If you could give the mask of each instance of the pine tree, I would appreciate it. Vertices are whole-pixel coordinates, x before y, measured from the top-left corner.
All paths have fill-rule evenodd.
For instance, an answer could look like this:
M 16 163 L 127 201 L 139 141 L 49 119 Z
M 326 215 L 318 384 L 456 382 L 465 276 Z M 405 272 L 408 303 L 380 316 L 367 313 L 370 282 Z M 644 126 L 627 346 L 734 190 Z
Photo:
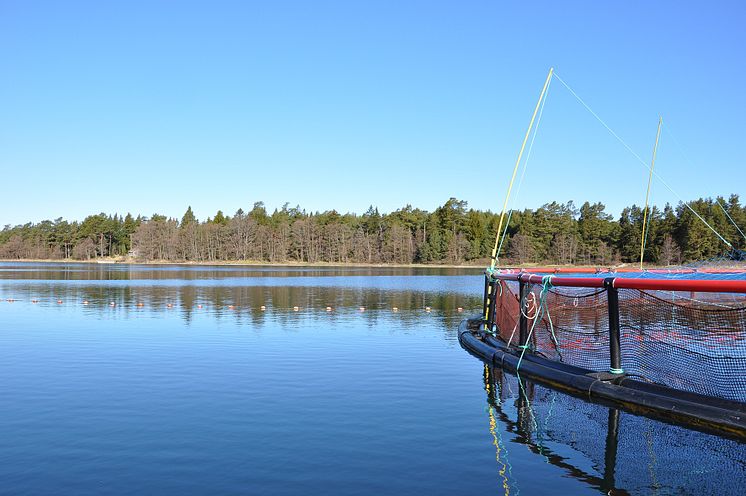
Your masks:
M 182 218 L 180 225 L 181 228 L 185 228 L 187 226 L 191 224 L 196 224 L 197 220 L 192 210 L 191 206 L 189 206 Z

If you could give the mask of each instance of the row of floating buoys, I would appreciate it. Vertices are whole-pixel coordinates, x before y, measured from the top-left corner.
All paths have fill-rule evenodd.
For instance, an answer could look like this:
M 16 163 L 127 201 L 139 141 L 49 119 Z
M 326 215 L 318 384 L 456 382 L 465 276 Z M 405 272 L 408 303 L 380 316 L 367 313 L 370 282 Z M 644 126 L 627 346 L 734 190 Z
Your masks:
M 325 307 L 326 312 L 332 312 L 334 309 L 330 305 Z M 429 305 L 424 308 L 426 313 L 431 313 L 432 309 Z M 12 298 L 7 298 L 6 301 L 12 303 L 20 300 Z M 135 306 L 141 308 L 145 306 L 143 302 L 137 302 Z M 299 306 L 293 306 L 292 310 L 295 312 L 301 311 Z M 111 308 L 117 306 L 116 302 L 112 301 L 108 303 Z M 175 304 L 171 303 L 167 303 L 165 308 L 173 308 Z M 228 309 L 233 310 L 238 307 L 235 305 L 227 305 Z M 31 299 L 31 303 L 36 304 L 41 301 L 38 299 Z M 366 307 L 361 306 L 357 309 L 361 312 L 366 311 Z M 267 307 L 262 305 L 258 308 L 262 311 L 266 311 Z M 399 312 L 399 308 L 395 306 L 391 310 L 396 313 Z M 83 300 L 82 305 L 88 305 L 91 303 L 87 300 Z M 62 298 L 55 301 L 58 304 L 63 304 Z M 457 312 L 463 312 L 463 307 L 457 307 Z M 203 304 L 198 304 L 195 306 L 199 309 L 203 308 Z

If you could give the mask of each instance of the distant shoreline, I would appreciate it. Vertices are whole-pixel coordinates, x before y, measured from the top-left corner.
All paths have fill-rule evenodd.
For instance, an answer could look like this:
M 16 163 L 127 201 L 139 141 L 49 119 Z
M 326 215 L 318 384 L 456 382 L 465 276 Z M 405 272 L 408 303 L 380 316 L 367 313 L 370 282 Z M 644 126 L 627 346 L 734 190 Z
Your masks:
M 122 257 L 111 258 L 107 257 L 89 260 L 59 259 L 0 259 L 0 263 L 7 262 L 84 264 L 88 265 L 95 264 L 145 265 L 222 266 L 261 266 L 284 267 L 337 267 L 341 268 L 348 267 L 377 268 L 449 268 L 482 269 L 487 264 L 405 264 L 383 263 L 344 263 L 318 262 L 314 263 L 304 262 L 276 262 L 254 261 L 215 261 L 211 262 L 191 261 L 138 261 L 134 259 Z
M 256 266 L 281 267 L 326 267 L 349 268 L 422 268 L 451 269 L 484 269 L 489 265 L 489 261 L 485 260 L 472 264 L 415 264 L 375 263 L 307 262 L 287 262 L 245 261 L 215 261 L 211 262 L 193 261 L 140 261 L 127 257 L 105 257 L 88 260 L 62 259 L 0 259 L 0 263 L 6 262 L 83 264 L 90 265 L 94 264 L 143 265 L 203 266 L 225 266 L 248 267 Z M 622 263 L 615 265 L 568 265 L 546 264 L 512 264 L 504 268 L 522 269 L 540 268 L 565 269 L 605 269 L 631 268 L 631 264 Z M 666 266 L 646 265 L 645 269 L 662 269 Z

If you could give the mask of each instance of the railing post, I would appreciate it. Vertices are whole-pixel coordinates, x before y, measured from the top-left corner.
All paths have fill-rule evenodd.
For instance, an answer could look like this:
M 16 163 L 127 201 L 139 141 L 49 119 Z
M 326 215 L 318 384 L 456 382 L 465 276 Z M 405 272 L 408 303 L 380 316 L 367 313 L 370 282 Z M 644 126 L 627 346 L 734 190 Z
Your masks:
M 500 284 L 499 280 L 493 279 L 491 282 L 491 286 L 490 291 L 492 296 L 490 301 L 489 312 L 490 330 L 493 330 L 496 324 L 496 303 L 498 296 L 497 294 L 498 284 Z
M 621 363 L 621 354 L 619 316 L 619 309 L 618 290 L 613 286 L 615 277 L 604 278 L 604 286 L 607 292 L 609 327 L 610 355 L 610 367 L 609 372 L 612 374 L 624 374 Z
M 526 346 L 528 339 L 528 320 L 525 314 L 525 310 L 523 307 L 527 297 L 528 287 L 528 283 L 523 282 L 521 275 L 518 276 L 519 286 L 519 313 L 520 311 L 519 320 L 519 346 Z
M 490 277 L 487 271 L 485 271 L 484 295 L 483 300 L 483 306 L 482 315 L 485 321 L 485 325 L 489 328 L 489 322 L 490 316 L 488 312 L 488 308 L 490 299 Z

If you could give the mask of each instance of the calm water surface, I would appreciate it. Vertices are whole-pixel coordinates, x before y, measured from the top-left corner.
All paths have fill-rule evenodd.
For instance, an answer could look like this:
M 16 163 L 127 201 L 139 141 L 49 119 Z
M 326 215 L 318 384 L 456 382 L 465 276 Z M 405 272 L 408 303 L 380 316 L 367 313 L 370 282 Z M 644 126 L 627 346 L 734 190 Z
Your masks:
M 456 332 L 458 321 L 482 307 L 480 270 L 221 267 L 0 263 L 0 494 L 574 494 L 741 494 L 746 486 L 745 445 L 588 403 L 486 368 L 459 347 Z

